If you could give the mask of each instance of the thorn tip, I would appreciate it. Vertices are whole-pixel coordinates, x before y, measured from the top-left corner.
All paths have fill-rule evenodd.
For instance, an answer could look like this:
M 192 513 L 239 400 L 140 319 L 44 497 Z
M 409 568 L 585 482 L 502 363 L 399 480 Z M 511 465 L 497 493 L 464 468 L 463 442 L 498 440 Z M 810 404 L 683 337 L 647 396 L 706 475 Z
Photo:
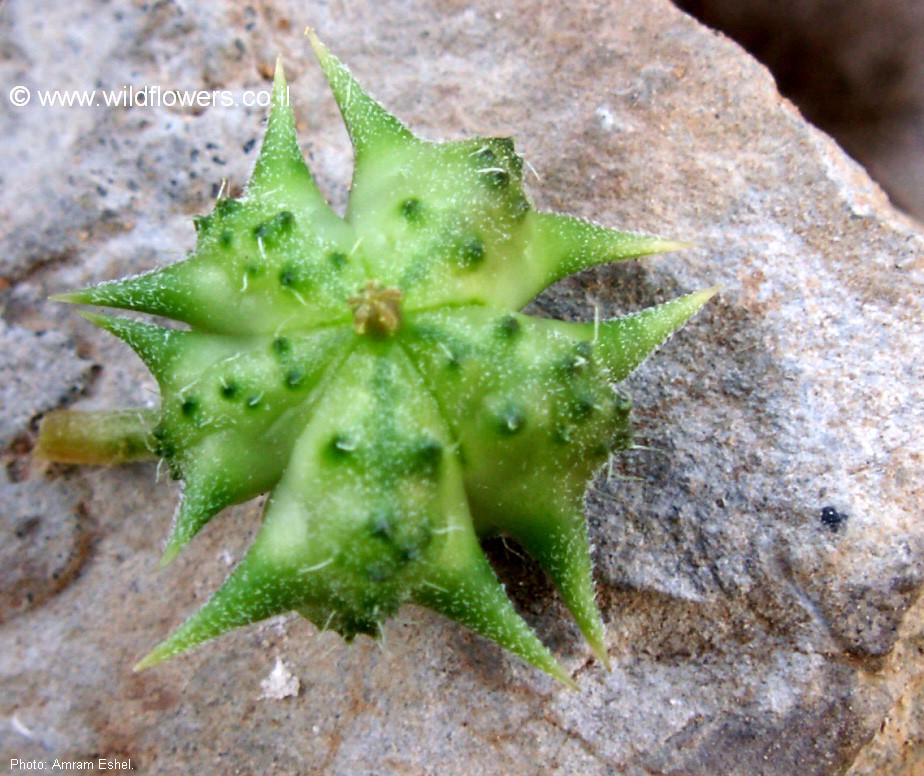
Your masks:
M 48 299 L 52 301 L 73 304 L 78 304 L 83 303 L 83 292 L 77 291 L 72 292 L 64 292 L 50 295 Z

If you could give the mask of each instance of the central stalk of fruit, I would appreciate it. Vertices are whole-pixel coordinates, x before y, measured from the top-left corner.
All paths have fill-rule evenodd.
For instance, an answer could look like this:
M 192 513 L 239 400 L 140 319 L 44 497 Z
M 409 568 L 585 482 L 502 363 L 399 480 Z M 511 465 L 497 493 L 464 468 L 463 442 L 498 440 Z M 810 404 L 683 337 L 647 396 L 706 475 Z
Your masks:
M 396 333 L 401 328 L 402 318 L 400 302 L 402 297 L 401 291 L 393 287 L 383 287 L 374 280 L 368 280 L 358 294 L 349 298 L 347 302 L 354 312 L 353 325 L 357 334 L 381 337 L 388 337 Z

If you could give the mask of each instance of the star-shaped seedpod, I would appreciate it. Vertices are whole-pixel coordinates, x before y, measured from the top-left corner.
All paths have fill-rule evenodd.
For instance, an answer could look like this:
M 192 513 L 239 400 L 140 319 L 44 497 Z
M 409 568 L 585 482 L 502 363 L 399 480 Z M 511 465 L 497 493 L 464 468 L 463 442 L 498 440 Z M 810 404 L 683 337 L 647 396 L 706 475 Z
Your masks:
M 359 633 L 376 635 L 403 602 L 417 602 L 462 623 L 566 683 L 572 681 L 513 608 L 478 543 L 494 533 L 513 536 L 548 572 L 596 654 L 607 662 L 603 625 L 595 602 L 583 499 L 588 480 L 611 453 L 629 445 L 629 399 L 613 388 L 706 302 L 713 290 L 699 292 L 620 319 L 584 324 L 538 319 L 516 311 L 557 279 L 597 264 L 675 249 L 682 244 L 534 210 L 522 186 L 522 161 L 508 138 L 480 138 L 440 144 L 419 139 L 362 90 L 344 66 L 308 33 L 346 124 L 356 155 L 348 212 L 341 219 L 320 195 L 299 147 L 281 64 L 277 68 L 266 135 L 251 179 L 242 198 L 219 197 L 213 213 L 196 220 L 198 244 L 188 258 L 166 268 L 59 297 L 65 301 L 120 308 L 172 318 L 189 329 L 94 314 L 86 316 L 129 343 L 156 377 L 162 394 L 160 411 L 115 412 L 80 425 L 73 412 L 50 415 L 42 428 L 38 449 L 48 457 L 97 463 L 157 455 L 184 484 L 183 497 L 164 556 L 166 563 L 224 507 L 270 492 L 261 529 L 245 557 L 206 605 L 138 664 L 144 668 L 239 626 L 292 610 L 350 640 Z

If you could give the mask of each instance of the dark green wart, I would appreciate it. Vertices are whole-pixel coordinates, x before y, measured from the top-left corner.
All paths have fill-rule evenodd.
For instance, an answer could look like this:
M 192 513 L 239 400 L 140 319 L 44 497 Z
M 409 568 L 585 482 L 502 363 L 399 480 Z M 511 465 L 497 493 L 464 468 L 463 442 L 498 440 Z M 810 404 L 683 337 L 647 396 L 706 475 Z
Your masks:
M 536 318 L 516 312 L 551 284 L 586 267 L 682 247 L 656 237 L 615 231 L 572 217 L 536 211 L 522 189 L 522 161 L 509 138 L 479 138 L 439 144 L 419 139 L 361 89 L 344 66 L 309 33 L 355 148 L 355 167 L 346 217 L 333 212 L 316 186 L 297 141 L 282 68 L 278 65 L 265 139 L 245 196 L 219 198 L 212 214 L 196 219 L 198 246 L 184 261 L 145 274 L 57 297 L 63 301 L 133 310 L 183 322 L 185 329 L 89 313 L 85 316 L 130 344 L 157 379 L 162 399 L 160 410 L 49 414 L 41 430 L 39 451 L 52 460 L 113 464 L 143 457 L 160 457 L 186 486 L 164 557 L 166 564 L 223 508 L 270 492 L 260 532 L 244 558 L 209 601 L 137 665 L 142 669 L 234 628 L 293 610 L 350 640 L 358 633 L 376 635 L 404 601 L 426 606 L 474 630 L 569 685 L 573 682 L 514 609 L 480 547 L 479 539 L 499 534 L 513 537 L 549 574 L 597 656 L 608 662 L 603 627 L 596 605 L 583 502 L 587 482 L 612 453 L 629 445 L 629 400 L 613 388 L 706 302 L 713 290 L 695 293 L 626 317 L 584 324 Z

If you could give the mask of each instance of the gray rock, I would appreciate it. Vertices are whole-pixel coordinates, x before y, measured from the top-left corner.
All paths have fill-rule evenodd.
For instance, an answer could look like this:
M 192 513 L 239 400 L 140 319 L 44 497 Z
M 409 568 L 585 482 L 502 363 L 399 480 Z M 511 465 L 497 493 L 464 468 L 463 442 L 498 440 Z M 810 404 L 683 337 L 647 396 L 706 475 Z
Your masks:
M 77 580 L 91 554 L 97 528 L 88 517 L 81 502 L 82 483 L 46 481 L 40 477 L 20 484 L 0 482 L 0 501 L 3 505 L 0 528 L 3 539 L 0 543 L 0 623 L 40 607 Z
M 722 296 L 631 379 L 640 445 L 602 474 L 587 495 L 613 672 L 594 663 L 538 568 L 494 546 L 491 554 L 523 612 L 581 683 L 580 693 L 567 692 L 492 646 L 427 612 L 409 607 L 391 624 L 381 647 L 362 639 L 350 646 L 296 618 L 282 618 L 242 630 L 155 670 L 132 675 L 131 664 L 208 596 L 246 546 L 259 520 L 259 504 L 240 506 L 212 523 L 166 572 L 155 569 L 177 492 L 155 482 L 154 466 L 78 470 L 49 484 L 35 465 L 19 488 L 53 489 L 45 519 L 64 538 L 77 500 L 98 531 L 78 580 L 6 623 L 0 633 L 0 750 L 21 758 L 128 757 L 140 772 L 423 773 L 834 773 L 912 761 L 886 739 L 919 687 L 923 534 L 921 507 L 924 236 L 894 211 L 862 170 L 780 98 L 768 73 L 735 46 L 664 3 L 571 4 L 458 2 L 353 4 L 304 14 L 303 5 L 153 4 L 144 11 L 74 0 L 65 10 L 43 1 L 4 5 L 4 100 L 15 75 L 55 88 L 153 84 L 181 88 L 266 89 L 265 69 L 282 51 L 305 144 L 322 187 L 342 207 L 350 174 L 348 142 L 299 28 L 309 20 L 371 91 L 425 136 L 511 135 L 542 178 L 530 184 L 538 206 L 696 241 L 693 251 L 585 273 L 542 295 L 535 310 L 586 319 L 641 307 L 687 290 L 723 283 Z M 104 367 L 83 407 L 146 403 L 152 383 L 128 351 L 41 299 L 44 294 L 150 267 L 181 255 L 194 241 L 188 215 L 206 210 L 223 175 L 242 184 L 252 161 L 260 111 L 214 108 L 193 115 L 164 109 L 14 109 L 5 103 L 1 114 L 29 163 L 3 166 L 0 208 L 11 225 L 7 239 L 8 318 L 54 321 Z M 278 657 L 301 685 L 297 697 L 259 700 Z M 35 263 L 63 245 L 73 248 L 57 261 Z M 37 386 L 48 367 L 34 365 Z
M 17 435 L 26 434 L 31 419 L 40 413 L 68 402 L 87 386 L 93 372 L 93 364 L 75 353 L 73 342 L 63 333 L 55 331 L 33 331 L 17 326 L 9 326 L 0 318 L 0 340 L 3 344 L 0 354 L 0 450 L 7 448 Z
M 897 204 L 919 219 L 924 219 L 924 158 L 920 152 L 924 136 L 924 5 L 917 0 L 745 0 L 732 3 L 721 0 L 677 0 L 677 5 L 716 29 L 722 30 L 741 43 L 776 74 L 782 93 L 791 98 L 809 120 L 832 134 L 880 182 Z

